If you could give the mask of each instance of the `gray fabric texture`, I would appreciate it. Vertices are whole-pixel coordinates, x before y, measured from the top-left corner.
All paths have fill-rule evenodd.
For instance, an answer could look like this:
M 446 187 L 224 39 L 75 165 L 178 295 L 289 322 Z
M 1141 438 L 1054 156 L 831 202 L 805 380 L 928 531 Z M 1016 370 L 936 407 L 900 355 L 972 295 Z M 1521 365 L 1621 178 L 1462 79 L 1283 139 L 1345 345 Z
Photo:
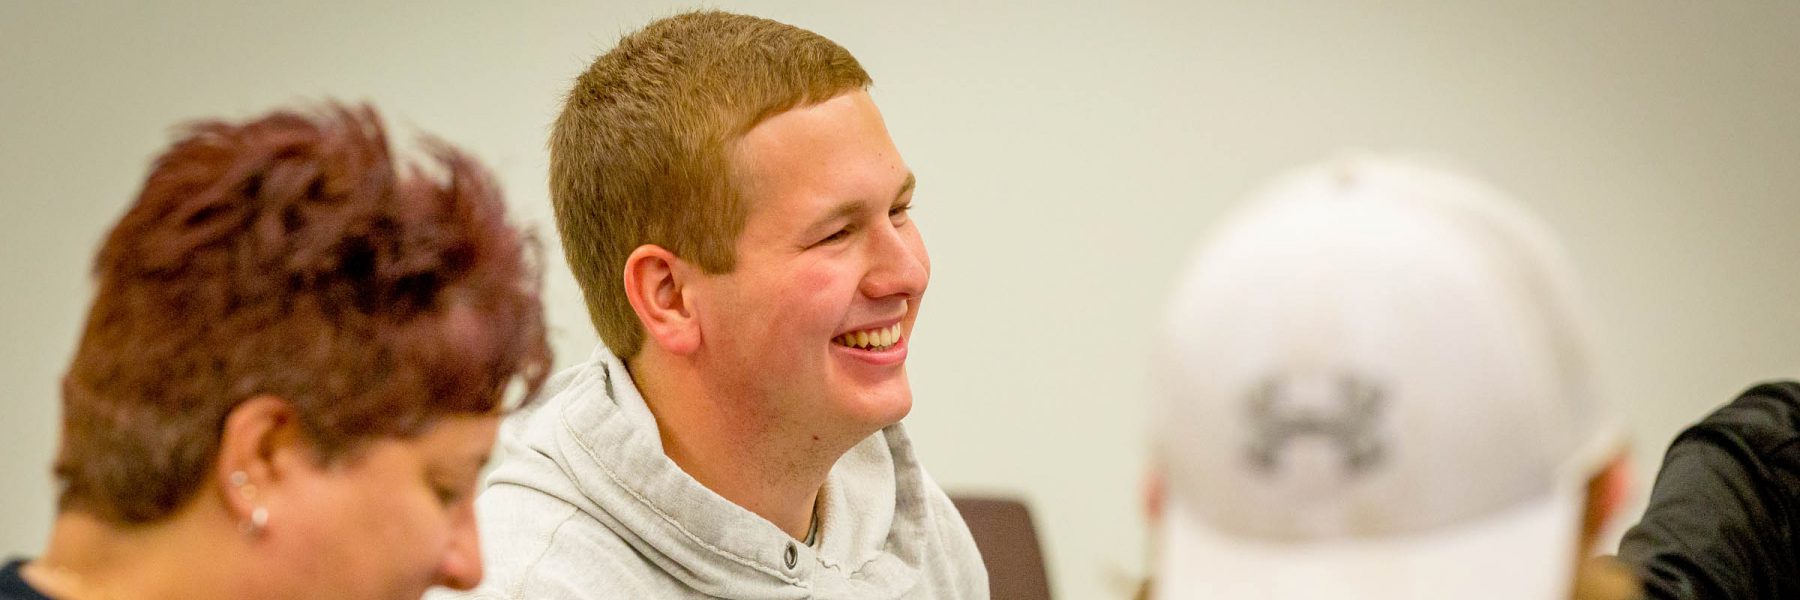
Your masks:
M 486 574 L 483 585 L 468 593 L 433 592 L 431 599 L 727 598 L 732 599 L 985 599 L 989 596 L 986 572 L 970 533 L 949 499 L 920 467 L 901 424 L 887 427 L 854 446 L 836 463 L 820 495 L 820 529 L 816 549 L 800 543 L 768 521 L 703 487 L 663 454 L 655 422 L 621 362 L 602 346 L 589 361 L 555 375 L 547 386 L 544 400 L 508 419 L 500 435 L 500 457 L 477 504 Z

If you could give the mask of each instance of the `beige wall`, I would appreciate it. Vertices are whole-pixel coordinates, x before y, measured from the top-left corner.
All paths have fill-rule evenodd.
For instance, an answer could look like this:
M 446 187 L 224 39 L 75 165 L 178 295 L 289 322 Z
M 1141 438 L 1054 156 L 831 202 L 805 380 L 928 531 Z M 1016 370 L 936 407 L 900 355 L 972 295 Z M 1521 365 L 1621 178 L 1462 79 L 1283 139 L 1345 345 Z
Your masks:
M 1017 492 L 1033 502 L 1045 531 L 1057 588 L 1066 599 L 1115 597 L 1116 579 L 1140 572 L 1143 555 L 1135 492 L 1143 454 L 1144 349 L 1170 276 L 1198 233 L 1232 200 L 1270 172 L 1347 147 L 1435 151 L 1487 175 L 1540 211 L 1567 240 L 1605 319 L 1605 355 L 1637 438 L 1644 480 L 1676 429 L 1756 379 L 1800 375 L 1800 277 L 1791 266 L 1800 244 L 1800 62 L 1800 4 L 1655 2 L 1224 2 L 917 2 L 720 2 L 718 6 L 783 19 L 834 37 L 866 62 L 898 143 L 921 178 L 916 213 L 937 267 L 913 356 L 917 408 L 909 421 L 929 466 L 946 487 Z M 0 468 L 0 555 L 38 551 L 51 513 L 47 465 L 55 444 L 57 386 L 91 293 L 84 274 L 98 239 L 121 211 L 174 122 L 203 115 L 246 116 L 271 106 L 327 97 L 374 100 L 402 128 L 432 131 L 473 150 L 499 170 L 518 216 L 553 241 L 544 189 L 546 131 L 566 82 L 621 33 L 678 7 L 639 1 L 540 3 L 449 2 L 406 9 L 337 1 L 248 7 L 231 2 L 36 4 L 0 6 L 0 339 Z M 576 289 L 557 261 L 547 284 L 560 364 L 583 358 L 592 342 Z

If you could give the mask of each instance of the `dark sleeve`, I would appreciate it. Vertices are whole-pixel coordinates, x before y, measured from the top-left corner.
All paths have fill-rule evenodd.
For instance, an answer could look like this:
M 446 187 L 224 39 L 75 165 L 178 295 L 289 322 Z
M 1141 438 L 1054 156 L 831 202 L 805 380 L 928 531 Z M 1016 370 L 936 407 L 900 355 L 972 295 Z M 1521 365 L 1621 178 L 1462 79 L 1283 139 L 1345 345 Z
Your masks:
M 1645 596 L 1653 600 L 1769 600 L 1800 598 L 1800 548 L 1795 533 L 1800 481 L 1800 385 L 1788 382 L 1759 385 L 1678 436 L 1668 451 L 1652 491 L 1649 506 L 1641 522 L 1629 530 L 1620 545 L 1619 558 L 1633 565 L 1644 580 Z
M 52 600 L 29 585 L 22 577 L 21 571 L 26 561 L 22 559 L 15 559 L 6 563 L 0 570 L 0 600 Z

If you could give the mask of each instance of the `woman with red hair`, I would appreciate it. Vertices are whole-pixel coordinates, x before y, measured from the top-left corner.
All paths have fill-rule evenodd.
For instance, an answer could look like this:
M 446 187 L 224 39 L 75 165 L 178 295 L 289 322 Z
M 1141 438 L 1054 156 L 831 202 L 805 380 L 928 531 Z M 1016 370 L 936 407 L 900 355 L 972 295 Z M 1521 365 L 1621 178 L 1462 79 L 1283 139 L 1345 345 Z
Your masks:
M 63 388 L 62 437 L 54 472 L 60 484 L 59 509 L 45 553 L 34 561 L 10 561 L 0 573 L 0 598 L 417 598 L 433 584 L 467 589 L 481 579 L 481 564 L 471 499 L 502 414 L 535 396 L 549 365 L 535 272 L 523 254 L 527 241 L 506 222 L 499 192 L 479 165 L 445 145 L 429 142 L 436 168 L 396 167 L 378 117 L 371 108 L 332 105 L 311 113 L 281 111 L 244 123 L 197 123 L 156 160 L 138 198 L 107 237 L 94 264 L 97 293 Z

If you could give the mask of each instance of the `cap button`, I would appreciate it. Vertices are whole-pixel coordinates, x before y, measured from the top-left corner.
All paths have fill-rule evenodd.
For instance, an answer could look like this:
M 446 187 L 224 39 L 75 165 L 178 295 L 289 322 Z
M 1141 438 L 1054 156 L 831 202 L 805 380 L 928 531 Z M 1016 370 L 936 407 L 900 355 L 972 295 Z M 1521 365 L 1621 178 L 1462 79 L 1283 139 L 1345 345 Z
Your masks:
M 792 542 L 788 542 L 784 557 L 786 566 L 790 570 L 796 568 L 798 556 L 797 546 Z

